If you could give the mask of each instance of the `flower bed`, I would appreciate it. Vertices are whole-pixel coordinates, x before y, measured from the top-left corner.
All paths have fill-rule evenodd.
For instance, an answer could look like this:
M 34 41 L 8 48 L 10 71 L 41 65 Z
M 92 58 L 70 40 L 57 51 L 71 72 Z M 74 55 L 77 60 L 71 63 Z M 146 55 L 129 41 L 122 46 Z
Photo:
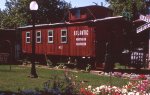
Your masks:
M 128 84 L 122 87 L 111 86 L 107 85 L 102 85 L 98 87 L 92 88 L 92 86 L 88 86 L 87 88 L 81 88 L 80 91 L 83 95 L 150 95 L 150 75 L 146 75 L 140 74 L 142 75 L 136 74 L 128 74 L 126 73 L 122 74 L 119 72 L 115 72 L 110 74 L 106 73 L 108 74 L 104 73 L 100 75 L 105 75 L 115 77 L 128 78 L 130 80 Z

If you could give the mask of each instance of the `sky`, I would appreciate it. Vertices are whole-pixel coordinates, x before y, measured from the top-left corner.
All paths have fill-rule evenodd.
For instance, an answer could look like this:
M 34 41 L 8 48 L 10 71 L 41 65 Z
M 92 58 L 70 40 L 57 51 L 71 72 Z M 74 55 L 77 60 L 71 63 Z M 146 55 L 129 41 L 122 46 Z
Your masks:
M 4 9 L 5 7 L 5 1 L 7 0 L 1 0 L 0 5 L 0 9 Z
M 102 1 L 104 6 L 108 6 L 108 4 L 104 1 L 106 0 L 66 0 L 64 1 L 68 2 L 72 4 L 72 7 L 79 7 L 91 5 L 95 5 L 93 4 L 96 3 L 99 5 L 101 5 L 101 3 Z M 6 0 L 0 0 L 0 9 L 3 9 L 1 10 L 5 9 L 5 4 Z
M 72 4 L 72 7 L 79 7 L 91 5 L 95 5 L 96 2 L 98 5 L 101 5 L 101 2 L 103 2 L 103 6 L 108 6 L 108 3 L 105 2 L 105 0 L 66 0 L 64 1 L 68 2 Z

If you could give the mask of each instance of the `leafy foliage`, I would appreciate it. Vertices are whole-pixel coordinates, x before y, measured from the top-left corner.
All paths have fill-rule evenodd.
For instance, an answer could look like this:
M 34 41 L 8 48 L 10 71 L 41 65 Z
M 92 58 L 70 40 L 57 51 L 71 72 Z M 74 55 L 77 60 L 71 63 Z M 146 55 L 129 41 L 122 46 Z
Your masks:
M 32 23 L 31 16 L 31 11 L 29 9 L 30 0 L 11 0 L 7 1 L 5 5 L 6 5 L 6 9 L 2 11 L 0 11 L 0 15 L 1 21 L 0 19 L 1 24 L 1 28 L 18 28 L 16 27 L 27 25 Z M 36 13 L 36 24 L 50 23 L 59 22 L 62 20 L 66 20 L 65 16 L 68 12 L 68 10 L 71 6 L 71 4 L 66 2 L 63 0 L 38 0 L 37 2 L 39 6 L 39 8 L 37 12 Z
M 145 10 L 145 4 L 144 0 L 104 0 L 106 1 L 111 5 L 109 7 L 114 11 L 114 15 L 122 15 L 126 17 L 130 20 L 132 20 L 136 19 L 138 14 L 143 13 L 145 12 L 142 10 Z

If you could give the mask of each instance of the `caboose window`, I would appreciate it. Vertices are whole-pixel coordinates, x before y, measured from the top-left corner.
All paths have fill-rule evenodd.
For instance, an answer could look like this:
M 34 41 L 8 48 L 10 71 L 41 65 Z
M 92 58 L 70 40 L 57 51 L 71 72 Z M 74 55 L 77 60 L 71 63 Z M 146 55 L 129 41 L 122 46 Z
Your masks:
M 30 32 L 26 32 L 26 43 L 30 43 L 30 38 L 31 40 L 30 36 Z
M 41 43 L 41 31 L 37 31 L 36 34 L 36 43 Z
M 53 43 L 54 42 L 53 38 L 54 38 L 53 30 L 48 30 L 48 43 Z
M 80 18 L 80 9 L 77 9 L 75 14 L 76 18 Z
M 61 30 L 61 43 L 67 43 L 67 31 L 68 30 L 65 29 Z

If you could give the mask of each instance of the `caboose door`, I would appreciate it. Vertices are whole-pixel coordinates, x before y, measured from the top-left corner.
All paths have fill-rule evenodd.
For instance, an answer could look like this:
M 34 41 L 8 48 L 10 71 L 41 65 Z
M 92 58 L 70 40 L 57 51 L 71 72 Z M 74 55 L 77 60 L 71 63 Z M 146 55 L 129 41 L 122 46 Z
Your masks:
M 64 28 L 59 28 L 55 30 L 55 44 L 54 42 L 55 46 L 55 51 L 56 55 L 62 56 L 63 54 L 64 56 L 68 55 L 68 50 L 69 52 L 68 48 L 69 50 L 68 45 L 68 31 L 66 27 L 62 27 Z

